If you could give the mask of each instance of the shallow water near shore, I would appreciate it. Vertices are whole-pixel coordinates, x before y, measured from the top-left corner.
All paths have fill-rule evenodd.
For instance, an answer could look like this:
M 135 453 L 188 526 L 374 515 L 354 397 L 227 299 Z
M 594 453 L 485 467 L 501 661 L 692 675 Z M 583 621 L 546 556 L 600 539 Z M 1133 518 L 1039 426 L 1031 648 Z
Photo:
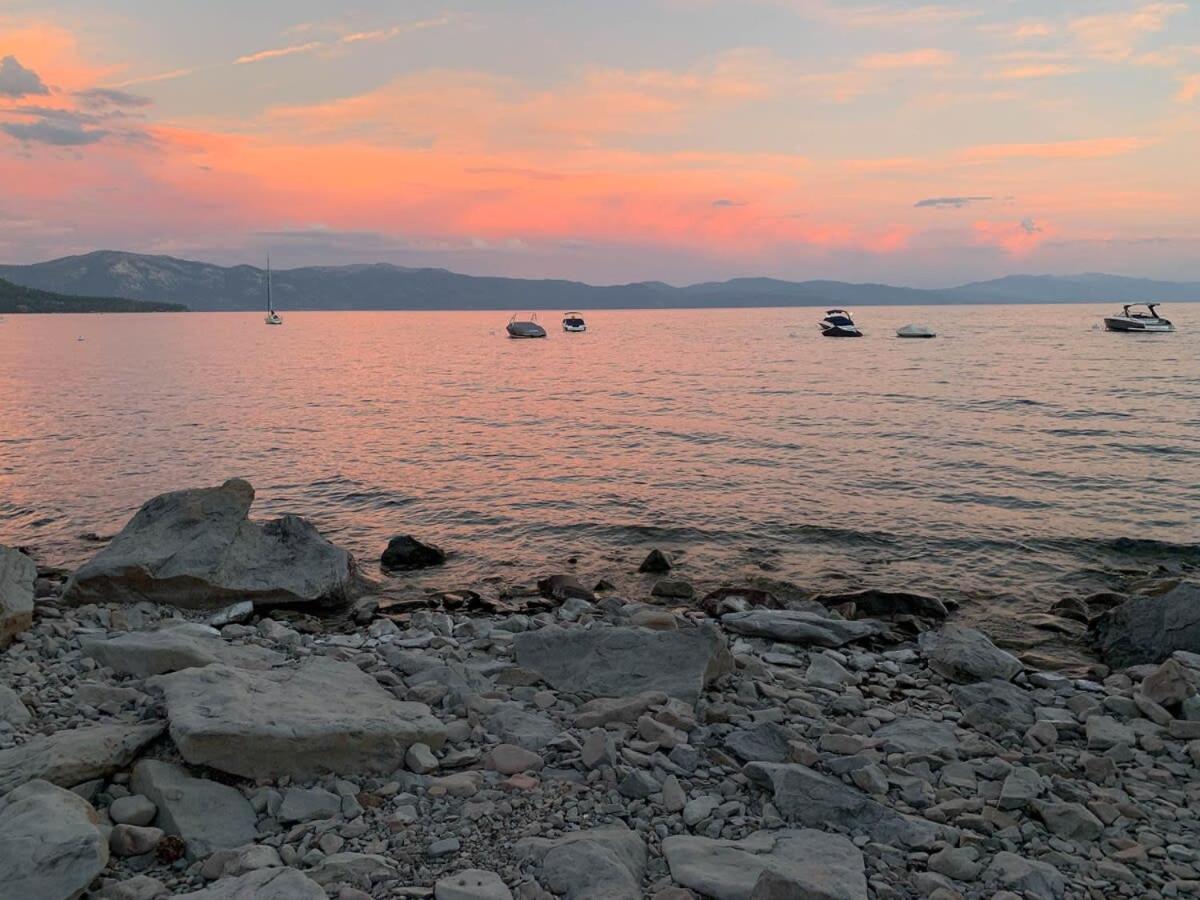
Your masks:
M 403 531 L 443 545 L 452 555 L 445 568 L 386 582 L 390 589 L 467 587 L 489 577 L 524 585 L 553 570 L 609 578 L 634 593 L 649 586 L 631 574 L 650 546 L 675 551 L 679 575 L 703 590 L 753 579 L 781 579 L 807 590 L 841 591 L 870 586 L 920 591 L 960 601 L 964 619 L 982 624 L 1000 639 L 1034 644 L 1026 618 L 1065 596 L 1118 587 L 1132 574 L 1187 571 L 1200 560 L 1200 306 L 1175 305 L 1168 312 L 1180 330 L 1168 336 L 1106 334 L 1099 323 L 1107 305 L 857 309 L 866 339 L 840 342 L 819 337 L 817 309 L 610 311 L 589 314 L 587 334 L 563 334 L 549 313 L 546 341 L 508 341 L 499 313 L 286 313 L 283 328 L 267 328 L 258 314 L 8 316 L 0 329 L 0 543 L 33 546 L 43 562 L 74 566 L 96 551 L 83 533 L 113 534 L 144 499 L 163 491 L 246 476 L 257 488 L 256 517 L 299 512 L 360 557 L 370 574 L 388 537 Z M 933 341 L 899 341 L 893 330 L 910 322 L 930 324 L 940 333 Z

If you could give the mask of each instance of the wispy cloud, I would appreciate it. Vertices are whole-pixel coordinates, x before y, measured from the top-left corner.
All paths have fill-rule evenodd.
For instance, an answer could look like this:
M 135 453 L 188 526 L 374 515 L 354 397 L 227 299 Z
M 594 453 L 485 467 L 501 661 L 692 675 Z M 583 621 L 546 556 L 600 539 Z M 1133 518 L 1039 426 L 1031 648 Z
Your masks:
M 278 58 L 308 53 L 361 43 L 387 41 L 406 34 L 450 24 L 453 20 L 452 16 L 446 16 L 404 23 L 380 29 L 350 33 L 333 40 L 317 40 L 254 52 L 237 58 L 234 63 L 240 65 L 255 63 Z
M 49 95 L 49 90 L 38 74 L 32 70 L 23 66 L 14 55 L 9 55 L 0 60 L 0 97 L 15 98 L 34 95 Z
M 1040 143 L 1020 143 L 983 145 L 970 148 L 962 152 L 963 158 L 974 160 L 989 160 L 1027 158 L 1050 159 L 1086 159 L 1111 157 L 1129 154 L 1150 145 L 1150 140 L 1134 137 L 1102 138 Z
M 1200 74 L 1194 74 L 1180 78 L 1180 86 L 1174 98 L 1181 102 L 1190 102 L 1196 99 L 1200 94 Z
M 932 48 L 892 53 L 879 53 L 860 58 L 857 65 L 863 69 L 877 70 L 920 68 L 933 68 L 950 66 L 956 61 L 956 55 L 948 51 Z
M 914 204 L 914 208 L 935 208 L 939 209 L 952 208 L 963 208 L 975 203 L 993 200 L 991 196 L 955 196 L 953 197 L 942 197 L 922 199 Z
M 114 89 L 118 89 L 176 79 L 188 76 L 202 70 L 202 66 L 176 69 L 111 83 L 108 87 Z
M 1162 30 L 1171 16 L 1187 10 L 1187 3 L 1154 2 L 1142 5 L 1128 11 L 1090 15 L 1077 18 L 1068 23 L 1071 33 L 1090 55 L 1102 59 L 1119 61 L 1129 58 L 1133 53 L 1139 41 L 1145 36 Z
M 1025 65 L 1012 66 L 991 74 L 990 77 L 1003 80 L 1022 80 L 1064 76 L 1078 73 L 1082 71 L 1079 66 L 1067 63 L 1033 63 Z
M 242 56 L 235 59 L 234 64 L 242 65 L 314 51 L 328 46 L 325 42 L 314 41 L 301 44 L 264 50 Z

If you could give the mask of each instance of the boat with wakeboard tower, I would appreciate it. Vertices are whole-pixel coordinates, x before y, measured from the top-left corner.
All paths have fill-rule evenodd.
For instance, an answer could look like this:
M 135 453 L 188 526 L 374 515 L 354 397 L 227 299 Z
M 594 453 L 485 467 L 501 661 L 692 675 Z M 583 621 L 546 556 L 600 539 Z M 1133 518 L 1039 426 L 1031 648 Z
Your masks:
M 575 311 L 570 311 L 563 314 L 562 325 L 563 331 L 577 333 L 586 332 L 587 328 L 586 323 L 581 314 Z
M 506 329 L 509 337 L 522 339 L 545 338 L 547 333 L 543 326 L 538 322 L 536 314 L 530 313 L 526 319 L 518 319 L 519 314 L 514 314 L 507 324 Z
M 1122 313 L 1104 317 L 1105 328 L 1109 331 L 1131 333 L 1163 333 L 1172 332 L 1176 329 L 1171 321 L 1160 316 L 1157 312 L 1158 303 L 1146 303 L 1142 304 L 1127 304 L 1122 307 Z M 1136 307 L 1144 307 L 1146 312 L 1137 311 Z
M 862 337 L 862 332 L 856 325 L 848 311 L 841 309 L 828 309 L 824 318 L 818 324 L 823 336 L 830 337 Z

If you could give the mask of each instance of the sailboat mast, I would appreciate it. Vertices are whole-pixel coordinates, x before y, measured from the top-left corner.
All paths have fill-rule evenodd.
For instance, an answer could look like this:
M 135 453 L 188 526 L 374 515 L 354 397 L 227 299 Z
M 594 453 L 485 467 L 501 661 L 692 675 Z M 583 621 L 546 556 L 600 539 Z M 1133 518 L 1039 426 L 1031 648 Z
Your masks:
M 271 272 L 269 254 L 267 257 L 267 308 L 268 314 L 272 313 L 273 311 L 271 295 Z

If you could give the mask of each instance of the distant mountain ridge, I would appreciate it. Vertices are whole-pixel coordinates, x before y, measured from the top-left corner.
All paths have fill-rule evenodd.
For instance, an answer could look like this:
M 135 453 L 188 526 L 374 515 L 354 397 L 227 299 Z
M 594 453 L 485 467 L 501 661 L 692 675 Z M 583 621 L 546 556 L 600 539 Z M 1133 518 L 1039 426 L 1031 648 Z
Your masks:
M 134 300 L 116 297 L 100 296 L 74 296 L 30 288 L 0 278 L 0 313 L 9 314 L 34 313 L 158 312 L 177 312 L 186 311 L 186 306 L 179 304 Z
M 768 278 L 741 278 L 676 287 L 655 281 L 599 287 L 574 281 L 462 275 L 438 268 L 411 268 L 381 263 L 276 269 L 272 282 L 275 304 L 282 309 L 311 310 L 569 309 L 794 306 L 934 305 L 969 303 L 1200 301 L 1200 282 L 1168 282 L 1091 273 L 1075 276 L 1013 276 L 938 290 L 821 280 L 794 282 Z M 95 297 L 126 297 L 146 301 L 182 303 L 198 311 L 259 309 L 265 304 L 265 270 L 246 265 L 229 267 L 168 257 L 105 250 L 28 265 L 0 265 L 0 277 L 30 288 Z

